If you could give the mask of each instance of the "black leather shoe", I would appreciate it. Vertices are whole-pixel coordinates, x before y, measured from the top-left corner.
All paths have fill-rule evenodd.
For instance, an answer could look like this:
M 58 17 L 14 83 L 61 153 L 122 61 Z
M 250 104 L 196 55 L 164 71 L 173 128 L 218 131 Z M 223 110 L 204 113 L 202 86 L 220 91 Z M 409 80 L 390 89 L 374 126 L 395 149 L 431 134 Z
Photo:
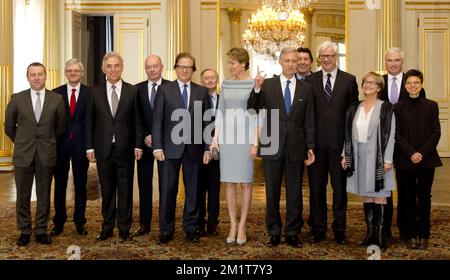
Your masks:
M 63 227 L 61 226 L 54 226 L 50 233 L 51 236 L 56 236 L 60 235 L 63 231 Z
M 270 239 L 269 240 L 266 245 L 269 247 L 273 247 L 279 245 L 281 243 L 281 239 L 280 235 L 271 235 Z
M 302 247 L 302 244 L 298 237 L 299 236 L 293 235 L 295 236 L 285 236 L 287 237 L 285 239 L 286 243 L 295 248 L 299 248 Z
M 203 225 L 199 226 L 198 233 L 199 236 L 201 237 L 205 237 L 206 235 L 205 227 L 204 225 L 202 226 Z
M 113 230 L 111 230 L 109 231 L 104 232 L 106 231 L 99 232 L 101 233 L 97 236 L 97 240 L 100 241 L 104 241 L 113 236 Z
M 52 241 L 51 237 L 47 234 L 40 234 L 35 236 L 36 242 L 43 244 L 46 244 L 47 245 L 52 243 Z
M 87 235 L 88 233 L 84 226 L 85 225 L 76 225 L 76 230 L 79 235 Z
M 122 240 L 123 241 L 132 241 L 132 238 L 129 232 L 127 231 L 125 232 L 119 232 L 119 236 Z
M 217 229 L 217 224 L 208 224 L 207 227 L 207 234 L 211 236 L 217 236 L 219 233 Z
M 408 249 L 417 249 L 419 248 L 417 242 L 418 241 L 414 238 L 412 238 L 406 241 L 406 245 Z
M 133 233 L 133 236 L 142 236 L 150 233 L 150 227 L 141 224 L 139 228 Z
M 161 234 L 157 243 L 158 244 L 166 244 L 173 240 L 173 236 L 169 234 Z
M 197 231 L 193 231 L 191 232 L 187 232 L 186 235 L 186 239 L 192 242 L 199 242 L 199 233 Z
M 337 244 L 342 245 L 344 245 L 348 243 L 348 241 L 346 237 L 344 232 L 335 232 L 334 234 L 334 238 Z
M 17 242 L 17 245 L 20 246 L 26 246 L 30 241 L 30 235 L 25 234 L 21 234 Z
M 325 233 L 313 233 L 310 239 L 311 243 L 318 243 L 326 239 L 326 237 Z

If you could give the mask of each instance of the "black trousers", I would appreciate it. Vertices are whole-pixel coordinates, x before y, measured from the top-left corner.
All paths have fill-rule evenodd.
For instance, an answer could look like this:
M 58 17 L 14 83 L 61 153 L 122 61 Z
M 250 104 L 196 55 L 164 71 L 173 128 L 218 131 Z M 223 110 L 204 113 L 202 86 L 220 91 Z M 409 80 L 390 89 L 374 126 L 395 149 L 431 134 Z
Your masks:
M 132 222 L 133 181 L 134 169 L 134 160 L 125 160 L 117 154 L 115 146 L 113 144 L 110 157 L 104 160 L 97 159 L 97 166 L 100 184 L 101 185 L 102 205 L 102 214 L 103 218 L 102 229 L 103 232 L 113 230 L 117 219 L 117 224 L 120 232 L 124 233 L 128 233 L 130 230 Z
M 431 189 L 434 178 L 435 169 L 417 170 L 397 170 L 398 175 L 400 178 L 400 182 L 398 182 L 398 196 L 405 202 L 397 207 L 405 214 L 404 220 L 406 239 L 415 238 L 417 237 L 427 239 L 429 238 L 430 234 Z
M 86 151 L 84 147 L 77 147 L 73 141 L 68 141 L 66 145 L 58 147 L 58 152 L 57 164 L 54 171 L 55 186 L 54 197 L 55 216 L 53 218 L 54 225 L 61 228 L 67 220 L 66 201 L 66 193 L 69 175 L 70 163 L 72 163 L 72 171 L 75 194 L 75 203 L 74 207 L 73 220 L 75 224 L 80 226 L 86 224 L 85 210 L 86 212 L 87 190 L 87 174 L 89 166 L 89 162 L 86 156 Z
M 189 159 L 185 151 L 180 159 L 167 159 L 163 160 L 162 185 L 160 189 L 160 207 L 159 211 L 160 219 L 160 234 L 173 235 L 175 226 L 176 201 L 177 199 L 180 169 L 182 166 L 183 176 L 183 180 L 185 191 L 185 198 L 183 218 L 183 228 L 186 233 L 196 231 L 198 230 L 198 218 L 199 214 L 198 207 L 198 181 L 199 169 L 201 162 L 200 160 L 197 161 Z
M 304 223 L 302 216 L 303 208 L 302 190 L 303 172 L 304 162 L 292 162 L 287 153 L 287 149 L 283 149 L 283 152 L 278 160 L 271 160 L 263 159 L 264 172 L 266 188 L 266 219 L 267 229 L 270 235 L 280 235 L 282 230 L 282 221 L 280 213 L 280 200 L 283 175 L 285 176 L 286 198 L 286 224 L 284 230 L 285 236 L 294 236 L 299 234 Z
M 16 207 L 17 227 L 21 232 L 23 234 L 31 235 L 32 231 L 32 219 L 30 207 L 30 202 L 34 177 L 36 180 L 36 189 L 37 203 L 35 219 L 35 234 L 38 235 L 47 233 L 48 220 L 50 212 L 50 194 L 52 177 L 53 167 L 46 167 L 42 165 L 37 150 L 34 157 L 34 158 L 29 167 L 14 167 L 17 197 L 16 202 Z
M 325 233 L 327 230 L 327 197 L 326 192 L 328 181 L 328 172 L 330 175 L 331 181 L 331 185 L 333 189 L 333 203 L 332 207 L 334 219 L 332 226 L 334 232 L 345 232 L 346 226 L 347 193 L 346 190 L 346 177 L 341 165 L 341 154 L 342 150 L 326 149 L 315 149 L 315 161 L 312 165 L 308 167 L 308 174 L 310 190 L 310 204 L 312 228 L 313 233 Z
M 138 189 L 139 187 L 139 218 L 140 224 L 150 229 L 152 217 L 153 186 L 154 158 L 153 153 L 151 148 L 145 147 L 143 151 L 143 155 L 141 159 L 137 163 Z M 162 163 L 157 160 L 158 178 L 158 186 L 160 191 L 161 186 L 162 170 Z
M 199 217 L 199 225 L 203 226 L 208 223 L 210 225 L 215 226 L 218 224 L 218 220 L 220 208 L 220 166 L 219 161 L 213 160 L 207 164 L 201 164 L 200 167 L 198 193 Z

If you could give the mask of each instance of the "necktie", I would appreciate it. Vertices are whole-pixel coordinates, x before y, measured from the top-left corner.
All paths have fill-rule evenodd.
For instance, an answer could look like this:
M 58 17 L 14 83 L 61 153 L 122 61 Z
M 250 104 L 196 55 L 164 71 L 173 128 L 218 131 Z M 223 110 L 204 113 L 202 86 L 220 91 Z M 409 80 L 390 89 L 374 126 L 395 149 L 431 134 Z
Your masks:
M 37 99 L 35 103 L 35 117 L 37 122 L 39 122 L 40 117 L 41 115 L 42 109 L 40 97 L 40 92 L 36 92 L 37 98 Z
M 76 98 L 75 94 L 76 90 L 75 88 L 72 88 L 72 93 L 71 95 L 69 107 L 70 107 L 70 113 L 72 119 L 74 116 L 74 114 L 76 106 Z
M 285 106 L 287 114 L 291 113 L 290 112 L 291 106 L 291 94 L 289 86 L 291 81 L 289 80 L 287 80 L 286 85 L 284 97 Z
M 331 79 L 330 81 L 331 75 L 329 72 L 327 75 L 327 79 L 325 89 L 325 96 L 327 100 L 327 101 L 329 104 L 332 96 Z
M 210 106 L 212 110 L 212 114 L 215 114 L 214 98 L 214 97 L 213 95 L 209 95 L 209 98 Z
M 391 91 L 391 96 L 390 101 L 392 105 L 394 105 L 398 102 L 399 96 L 398 91 L 398 87 L 396 82 L 397 78 L 395 77 L 392 78 Z
M 152 86 L 151 95 L 150 99 L 151 97 L 150 101 L 152 109 L 153 108 L 156 96 L 156 89 L 157 83 L 153 83 Z
M 184 89 L 182 93 L 183 102 L 184 102 L 185 109 L 188 109 L 188 96 L 187 89 L 188 85 L 186 84 L 184 84 Z
M 118 104 L 118 96 L 115 90 L 116 88 L 116 86 L 114 85 L 111 86 L 112 88 L 111 102 L 112 108 L 112 114 L 114 118 L 117 110 Z

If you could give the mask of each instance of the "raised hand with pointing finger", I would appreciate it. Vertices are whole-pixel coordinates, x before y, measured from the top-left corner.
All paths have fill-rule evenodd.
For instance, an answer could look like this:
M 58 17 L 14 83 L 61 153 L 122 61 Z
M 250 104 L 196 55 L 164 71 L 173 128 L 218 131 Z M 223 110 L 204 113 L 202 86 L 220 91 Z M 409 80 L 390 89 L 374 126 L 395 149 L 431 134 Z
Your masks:
M 265 72 L 259 70 L 259 66 L 257 66 L 257 74 L 255 78 L 255 85 L 254 87 L 255 91 L 259 91 L 261 88 L 267 75 L 268 74 L 262 74 Z

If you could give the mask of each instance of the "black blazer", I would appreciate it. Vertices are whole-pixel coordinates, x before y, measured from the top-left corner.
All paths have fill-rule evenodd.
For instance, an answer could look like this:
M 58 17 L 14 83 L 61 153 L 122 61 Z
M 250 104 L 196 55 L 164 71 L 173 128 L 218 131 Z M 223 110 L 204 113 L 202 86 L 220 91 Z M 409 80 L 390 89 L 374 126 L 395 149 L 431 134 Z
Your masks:
M 189 105 L 189 119 L 183 118 L 172 120 L 172 115 L 176 109 L 184 109 L 184 105 L 179 86 L 176 80 L 160 86 L 155 100 L 152 130 L 153 149 L 163 149 L 166 159 L 177 159 L 181 158 L 186 149 L 189 160 L 202 160 L 203 152 L 209 149 L 208 145 L 203 141 L 203 131 L 210 122 L 203 120 L 203 115 L 210 107 L 210 103 L 208 99 L 208 93 L 206 88 L 195 83 L 191 82 L 191 87 Z M 185 139 L 181 144 L 174 143 L 171 135 L 174 128 L 181 129 L 182 126 Z M 194 113 L 194 101 L 200 102 L 197 108 L 202 110 L 195 113 L 201 116 L 200 121 L 195 122 Z
M 394 162 L 397 169 L 430 169 L 443 165 L 436 149 L 441 135 L 438 104 L 434 101 L 419 97 L 416 101 L 411 98 L 407 98 L 397 104 L 394 109 L 396 120 L 396 151 L 394 155 Z M 419 151 L 423 156 L 423 160 L 418 164 L 414 164 L 410 159 L 411 155 Z
M 106 84 L 101 85 L 94 88 L 91 93 L 92 97 L 89 103 L 87 111 L 86 130 L 86 149 L 94 149 L 96 158 L 102 160 L 108 159 L 111 153 L 113 133 L 115 136 L 115 144 L 118 154 L 122 160 L 134 160 L 134 149 L 138 148 L 142 149 L 144 145 L 143 139 L 141 119 L 139 114 L 138 99 L 138 91 L 136 87 L 123 81 L 120 99 L 115 117 L 113 118 L 107 97 Z
M 384 74 L 383 77 L 385 85 L 383 89 L 380 92 L 379 99 L 390 102 L 388 92 L 388 74 Z M 409 96 L 408 92 L 406 91 L 405 84 L 405 73 L 403 73 L 401 85 L 398 102 L 399 102 L 405 99 Z M 420 93 L 420 97 L 421 97 L 425 98 L 426 96 L 423 87 Z
M 152 130 L 153 108 L 151 107 L 149 99 L 148 86 L 149 81 L 145 80 L 135 85 L 138 89 L 140 115 L 143 128 L 143 135 L 144 139 L 147 136 L 152 134 Z M 171 82 L 169 81 L 164 79 L 163 78 L 160 86 L 164 84 Z
M 270 137 L 278 137 L 279 141 L 278 148 L 275 153 L 265 154 L 263 150 L 260 156 L 265 159 L 274 160 L 279 159 L 285 146 L 288 150 L 288 155 L 291 160 L 295 162 L 303 162 L 306 157 L 306 153 L 307 149 L 314 149 L 316 139 L 315 130 L 315 120 L 313 97 L 311 87 L 308 83 L 300 80 L 296 80 L 296 86 L 292 106 L 289 115 L 287 115 L 284 101 L 280 77 L 276 77 L 265 80 L 259 93 L 252 90 L 248 100 L 247 109 L 255 109 L 258 113 L 260 109 L 267 109 L 266 121 L 264 121 L 261 135 L 266 135 Z M 277 136 L 273 135 L 271 125 L 272 119 L 275 115 L 279 121 L 279 131 Z M 268 148 L 275 143 L 264 144 L 260 142 L 260 149 Z
M 82 84 L 81 84 L 73 119 L 70 115 L 70 107 L 69 100 L 67 94 L 67 84 L 65 84 L 52 90 L 60 95 L 61 95 L 64 101 L 66 112 L 66 128 L 62 136 L 58 140 L 58 149 L 65 149 L 70 138 L 71 133 L 73 137 L 73 144 L 76 150 L 85 151 L 85 123 L 88 103 L 91 96 L 89 88 Z
M 311 84 L 314 99 L 316 120 L 316 147 L 320 149 L 324 149 L 328 148 L 342 150 L 344 142 L 345 130 L 345 117 L 348 106 L 352 103 L 358 101 L 358 87 L 355 76 L 338 69 L 330 103 L 328 104 L 324 93 L 323 80 L 323 71 L 316 72 L 306 77 L 305 81 Z

